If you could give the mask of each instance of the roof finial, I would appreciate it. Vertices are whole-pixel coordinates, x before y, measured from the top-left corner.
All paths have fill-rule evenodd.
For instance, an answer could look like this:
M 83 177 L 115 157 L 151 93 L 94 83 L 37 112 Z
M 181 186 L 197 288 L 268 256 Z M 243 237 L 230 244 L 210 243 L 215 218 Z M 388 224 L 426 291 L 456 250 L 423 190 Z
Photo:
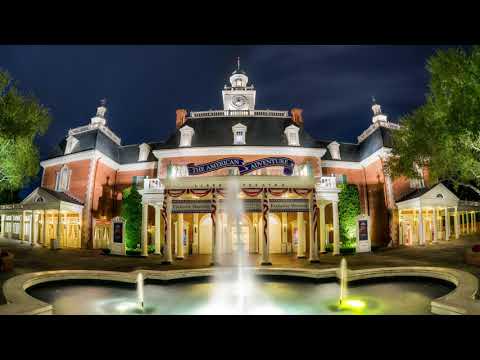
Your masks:
M 372 96 L 372 100 L 373 104 L 376 104 L 376 101 L 375 96 Z
M 240 70 L 240 58 L 238 55 L 237 60 L 237 70 Z
M 107 102 L 106 98 L 104 98 L 100 100 L 101 107 L 102 106 L 106 107 L 104 106 L 106 106 L 106 102 Z

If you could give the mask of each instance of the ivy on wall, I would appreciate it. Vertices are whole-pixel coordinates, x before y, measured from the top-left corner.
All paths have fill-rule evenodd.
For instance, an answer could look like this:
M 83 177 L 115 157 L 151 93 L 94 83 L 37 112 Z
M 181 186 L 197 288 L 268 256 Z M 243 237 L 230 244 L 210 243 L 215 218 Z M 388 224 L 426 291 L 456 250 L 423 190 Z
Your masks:
M 339 194 L 339 201 L 338 205 L 339 215 L 340 239 L 342 248 L 356 247 L 356 217 L 361 214 L 360 198 L 357 186 L 352 184 L 344 184 L 346 183 L 338 185 L 341 190 Z
M 121 215 L 126 221 L 125 237 L 126 249 L 136 249 L 141 241 L 142 206 L 142 197 L 138 191 L 135 184 L 130 187 L 125 189 L 122 193 L 122 200 Z

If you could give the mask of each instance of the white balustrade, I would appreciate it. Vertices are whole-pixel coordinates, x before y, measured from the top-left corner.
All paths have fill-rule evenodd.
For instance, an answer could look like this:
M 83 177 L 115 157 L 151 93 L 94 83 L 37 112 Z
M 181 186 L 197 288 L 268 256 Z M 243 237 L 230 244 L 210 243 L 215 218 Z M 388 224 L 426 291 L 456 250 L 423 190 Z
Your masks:
M 334 176 L 323 176 L 320 178 L 320 182 L 316 184 L 316 187 L 320 189 L 320 190 L 325 189 L 335 189 L 337 188 L 336 183 L 336 177 Z
M 161 192 L 163 191 L 165 187 L 161 180 L 158 178 L 148 178 L 144 179 L 144 192 Z
M 194 118 L 224 117 L 230 117 L 228 116 L 235 117 L 249 116 L 258 117 L 288 117 L 288 111 L 261 110 L 210 110 L 212 111 L 191 112 L 191 117 Z

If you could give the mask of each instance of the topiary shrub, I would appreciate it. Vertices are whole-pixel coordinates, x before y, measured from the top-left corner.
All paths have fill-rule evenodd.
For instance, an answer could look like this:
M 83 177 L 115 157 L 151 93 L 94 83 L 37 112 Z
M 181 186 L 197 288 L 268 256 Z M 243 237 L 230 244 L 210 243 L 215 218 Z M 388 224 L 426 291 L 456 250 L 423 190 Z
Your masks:
M 125 231 L 125 239 L 126 247 L 132 249 L 137 248 L 141 241 L 142 206 L 142 197 L 138 191 L 134 183 L 130 188 L 125 189 L 122 194 L 122 199 L 121 216 L 126 220 Z
M 352 184 L 340 184 L 339 187 L 340 188 L 338 208 L 339 214 L 339 227 L 341 248 L 347 248 L 351 249 L 356 247 L 356 217 L 361 214 L 360 198 L 357 186 Z

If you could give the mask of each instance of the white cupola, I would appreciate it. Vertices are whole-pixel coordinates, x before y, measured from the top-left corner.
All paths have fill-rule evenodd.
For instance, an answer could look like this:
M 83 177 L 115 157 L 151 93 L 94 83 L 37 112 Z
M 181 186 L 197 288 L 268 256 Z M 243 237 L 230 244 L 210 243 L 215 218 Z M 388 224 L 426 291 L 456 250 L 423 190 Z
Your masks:
M 340 144 L 335 141 L 332 141 L 327 147 L 330 153 L 333 160 L 341 160 L 340 149 Z
M 194 133 L 195 133 L 193 128 L 187 125 L 184 125 L 180 130 L 181 135 L 179 147 L 190 147 L 192 142 L 192 140 Z
M 91 124 L 97 125 L 97 124 L 105 126 L 106 124 L 106 114 L 107 110 L 106 105 L 106 99 L 102 99 L 101 102 L 100 106 L 97 109 L 96 116 L 92 118 L 91 119 Z
M 372 100 L 373 102 L 372 109 L 374 116 L 372 117 L 372 121 L 373 123 L 380 122 L 387 122 L 387 117 L 386 115 L 382 113 L 381 107 L 378 103 L 377 105 L 375 98 L 373 96 Z
M 233 111 L 246 111 L 254 110 L 255 106 L 255 100 L 256 92 L 254 89 L 253 85 L 248 85 L 249 79 L 245 71 L 240 68 L 240 60 L 238 57 L 237 62 L 237 68 L 229 78 L 231 86 L 225 86 L 222 92 L 224 106 L 224 110 Z

